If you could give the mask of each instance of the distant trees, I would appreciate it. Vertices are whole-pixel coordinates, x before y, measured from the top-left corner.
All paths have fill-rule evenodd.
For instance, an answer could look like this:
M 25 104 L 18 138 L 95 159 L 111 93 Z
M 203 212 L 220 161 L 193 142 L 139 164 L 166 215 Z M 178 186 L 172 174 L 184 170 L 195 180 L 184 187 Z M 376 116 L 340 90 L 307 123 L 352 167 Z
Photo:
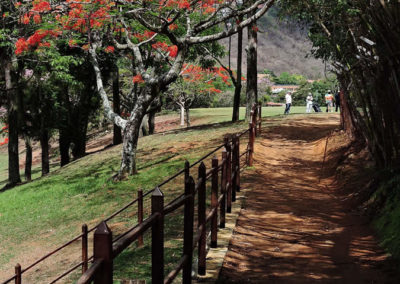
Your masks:
M 342 94 L 342 121 L 346 131 L 354 137 L 364 139 L 378 167 L 396 169 L 400 168 L 400 90 L 399 86 L 400 78 L 400 56 L 398 49 L 400 42 L 400 13 L 398 1 L 342 1 L 332 0 L 304 1 L 284 0 L 280 2 L 282 8 L 289 14 L 307 22 L 310 26 L 310 38 L 313 43 L 313 52 L 315 56 L 331 62 L 338 77 Z
M 267 74 L 274 83 L 284 85 L 299 85 L 303 84 L 307 82 L 307 80 L 303 75 L 297 74 L 291 74 L 288 72 L 283 72 L 278 76 L 276 76 L 274 72 L 270 70 L 266 69 L 265 71 L 264 69 L 264 74 Z
M 301 84 L 299 89 L 294 93 L 293 98 L 293 105 L 305 105 L 306 99 L 308 93 L 312 93 L 313 97 L 313 101 L 318 103 L 321 105 L 325 105 L 325 100 L 324 96 L 329 89 L 333 92 L 338 91 L 338 82 L 336 76 L 333 74 L 327 78 L 315 81 L 311 83 L 307 82 Z

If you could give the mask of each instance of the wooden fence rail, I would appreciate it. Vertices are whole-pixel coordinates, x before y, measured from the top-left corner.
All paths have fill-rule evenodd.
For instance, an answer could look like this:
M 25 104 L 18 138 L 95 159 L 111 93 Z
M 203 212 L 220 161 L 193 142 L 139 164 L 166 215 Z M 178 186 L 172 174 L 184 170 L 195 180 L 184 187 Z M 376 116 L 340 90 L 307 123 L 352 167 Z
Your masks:
M 211 237 L 210 246 L 215 249 L 218 244 L 218 218 L 220 228 L 225 228 L 226 213 L 231 213 L 232 203 L 236 201 L 236 192 L 240 190 L 241 157 L 246 156 L 246 164 L 252 167 L 255 137 L 261 135 L 261 103 L 252 107 L 249 128 L 241 133 L 227 136 L 223 144 L 192 165 L 186 162 L 184 169 L 177 174 L 163 182 L 159 186 L 144 194 L 140 189 L 136 199 L 107 218 L 98 225 L 89 230 L 86 225 L 82 225 L 82 234 L 40 259 L 23 270 L 19 264 L 16 265 L 14 276 L 2 283 L 9 283 L 14 280 L 14 283 L 22 283 L 22 274 L 50 256 L 66 247 L 76 240 L 82 240 L 82 261 L 49 283 L 54 283 L 79 268 L 82 268 L 82 275 L 77 283 L 82 284 L 90 283 L 101 284 L 113 284 L 113 260 L 124 250 L 133 243 L 137 241 L 139 246 L 143 246 L 143 235 L 146 231 L 151 230 L 152 284 L 171 283 L 182 270 L 182 283 L 191 283 L 193 266 L 193 253 L 197 245 L 198 255 L 198 265 L 197 270 L 199 275 L 206 275 L 206 260 L 207 228 L 209 224 Z M 165 216 L 184 206 L 184 234 L 182 256 L 174 269 L 164 278 L 164 220 Z M 137 202 L 137 224 L 113 240 L 112 232 L 108 226 L 107 222 Z M 164 206 L 164 195 L 160 187 L 181 174 L 184 174 L 184 193 Z M 143 203 L 144 197 L 151 194 L 151 215 L 144 220 L 144 208 Z M 88 234 L 94 230 L 93 241 L 93 256 L 88 258 Z M 249 141 L 245 151 L 240 154 L 240 140 L 248 131 Z M 207 183 L 211 179 L 210 209 L 206 209 Z M 190 174 L 190 169 L 199 164 L 197 182 Z M 208 171 L 203 161 L 213 154 L 211 167 Z M 197 227 L 194 231 L 195 207 L 196 193 L 197 195 Z M 220 161 L 214 153 L 223 148 Z M 87 267 L 90 261 L 92 266 Z

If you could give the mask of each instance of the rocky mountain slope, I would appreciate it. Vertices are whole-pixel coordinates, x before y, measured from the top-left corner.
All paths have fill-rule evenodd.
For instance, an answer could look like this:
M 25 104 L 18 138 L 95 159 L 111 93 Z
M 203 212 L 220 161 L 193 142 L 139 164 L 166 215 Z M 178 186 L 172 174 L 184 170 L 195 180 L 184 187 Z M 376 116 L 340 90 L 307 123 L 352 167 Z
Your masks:
M 260 31 L 258 35 L 258 67 L 259 73 L 266 69 L 272 70 L 278 75 L 283 72 L 287 72 L 301 74 L 311 79 L 315 79 L 323 77 L 325 70 L 325 64 L 320 60 L 314 59 L 310 53 L 312 45 L 307 36 L 307 30 L 303 28 L 297 23 L 279 19 L 277 13 L 277 9 L 271 9 L 268 13 L 261 18 L 258 23 L 258 27 Z M 237 35 L 232 38 L 232 44 L 231 63 L 233 68 L 236 69 L 237 51 Z M 245 46 L 247 45 L 247 32 L 245 30 L 243 40 L 243 68 L 246 68 Z M 228 49 L 228 41 L 226 38 L 222 43 Z M 223 61 L 228 62 L 228 57 Z

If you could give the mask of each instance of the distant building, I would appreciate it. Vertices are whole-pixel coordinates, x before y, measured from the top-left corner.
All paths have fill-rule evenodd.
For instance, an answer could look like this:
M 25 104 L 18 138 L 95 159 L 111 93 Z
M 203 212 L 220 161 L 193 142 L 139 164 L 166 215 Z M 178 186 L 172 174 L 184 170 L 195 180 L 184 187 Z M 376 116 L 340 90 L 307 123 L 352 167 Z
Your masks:
M 270 86 L 272 93 L 275 94 L 279 93 L 283 91 L 287 91 L 294 92 L 298 89 L 299 89 L 300 86 L 296 85 L 274 85 Z

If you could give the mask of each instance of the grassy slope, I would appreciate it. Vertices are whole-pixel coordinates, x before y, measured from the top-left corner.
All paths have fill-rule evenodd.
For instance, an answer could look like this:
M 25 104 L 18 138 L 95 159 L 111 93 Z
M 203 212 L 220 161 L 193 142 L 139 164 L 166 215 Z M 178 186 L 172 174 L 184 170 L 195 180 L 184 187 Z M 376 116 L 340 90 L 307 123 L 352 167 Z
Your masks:
M 210 151 L 214 146 L 221 144 L 222 138 L 225 133 L 237 132 L 246 128 L 245 122 L 235 124 L 223 124 L 197 130 L 180 131 L 154 135 L 140 139 L 138 156 L 140 173 L 120 183 L 114 183 L 110 181 L 110 176 L 118 170 L 121 147 L 117 146 L 74 162 L 61 169 L 54 171 L 48 176 L 27 184 L 0 194 L 0 224 L 1 228 L 0 239 L 0 272 L 6 270 L 12 273 L 12 266 L 18 261 L 25 265 L 79 233 L 81 224 L 86 223 L 93 225 L 135 197 L 138 188 L 150 189 L 182 168 L 185 159 L 193 161 Z M 228 109 L 197 109 L 192 111 L 193 117 L 203 118 L 211 123 L 229 120 L 232 110 Z M 125 275 L 124 268 L 125 258 L 129 259 L 132 252 L 128 251 L 118 258 L 116 267 L 117 275 Z M 183 192 L 181 187 L 167 187 L 162 189 L 166 192 L 166 202 L 172 199 L 176 192 Z M 147 263 L 143 259 L 148 257 L 148 247 L 135 251 L 135 258 L 137 262 Z M 132 218 L 132 212 L 115 221 L 125 227 L 133 224 L 126 221 Z M 139 266 L 138 271 L 134 270 L 134 274 L 146 278 L 149 272 L 146 266 Z M 264 110 L 264 115 L 282 114 L 282 108 L 269 108 Z M 169 230 L 173 235 L 180 220 L 168 222 Z M 169 242 L 169 249 L 174 250 L 174 243 L 179 243 L 177 236 Z M 294 112 L 304 112 L 304 108 L 294 108 Z M 172 251 L 169 255 L 180 256 Z
M 400 205 L 399 207 L 400 199 L 400 174 L 389 173 L 388 178 L 382 178 L 383 181 L 373 197 L 373 201 L 379 206 L 378 214 L 375 214 L 373 225 L 376 230 L 377 231 L 381 241 L 381 245 L 400 263 Z
M 232 108 L 222 108 L 214 109 L 202 108 L 190 110 L 190 114 L 192 119 L 199 119 L 202 124 L 216 123 L 230 121 L 232 114 Z M 7 150 L 5 145 L 0 150 L 0 188 L 6 184 L 8 176 L 7 168 L 8 164 Z M 283 108 L 279 107 L 272 108 L 264 108 L 263 116 L 272 116 L 279 115 L 283 113 Z M 40 165 L 34 165 L 32 171 L 32 178 L 35 179 L 41 176 Z M 292 107 L 292 113 L 305 113 L 305 107 Z M 240 119 L 244 119 L 245 112 L 245 108 L 240 108 Z M 24 150 L 20 152 L 20 160 L 23 161 L 25 157 L 25 152 Z M 173 115 L 169 114 L 167 117 L 176 117 L 177 122 L 179 119 L 179 114 Z M 53 164 L 51 171 L 57 167 Z

